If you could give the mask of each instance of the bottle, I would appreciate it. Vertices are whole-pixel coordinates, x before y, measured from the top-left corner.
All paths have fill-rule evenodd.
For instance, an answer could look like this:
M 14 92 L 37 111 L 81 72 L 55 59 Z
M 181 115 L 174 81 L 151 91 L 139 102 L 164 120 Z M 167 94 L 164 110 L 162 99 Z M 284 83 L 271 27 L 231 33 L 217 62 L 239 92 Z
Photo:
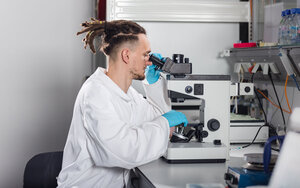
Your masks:
M 283 45 L 283 33 L 284 29 L 283 26 L 284 28 L 284 23 L 286 19 L 286 16 L 285 11 L 282 11 L 281 16 L 281 20 L 279 25 L 278 34 L 278 43 L 279 45 Z
M 298 27 L 297 28 L 296 44 L 300 44 L 300 8 L 297 8 L 297 13 L 295 17 L 296 22 Z
M 295 8 L 291 9 L 291 14 L 290 29 L 289 28 L 290 34 L 290 44 L 295 44 L 296 42 L 297 35 L 298 29 L 298 24 L 296 19 L 297 15 L 297 10 L 298 9 Z
M 286 11 L 286 18 L 287 16 L 285 24 L 284 40 L 285 41 L 284 44 L 287 45 L 291 44 L 291 38 L 290 34 L 291 24 L 292 18 L 291 11 L 292 10 L 288 9 Z

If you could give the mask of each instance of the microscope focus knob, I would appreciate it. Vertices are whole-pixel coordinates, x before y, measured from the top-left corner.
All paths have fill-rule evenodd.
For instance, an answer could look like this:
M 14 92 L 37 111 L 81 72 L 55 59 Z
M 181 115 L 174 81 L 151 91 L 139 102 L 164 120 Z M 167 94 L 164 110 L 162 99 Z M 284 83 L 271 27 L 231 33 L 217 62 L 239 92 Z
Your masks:
M 206 131 L 202 131 L 201 133 L 201 137 L 204 138 L 206 138 L 208 136 L 208 132 Z
M 219 129 L 220 127 L 220 122 L 218 120 L 214 119 L 210 119 L 207 124 L 208 129 L 211 131 L 215 131 Z
M 193 90 L 192 86 L 186 86 L 185 89 L 186 94 L 187 93 L 191 93 Z

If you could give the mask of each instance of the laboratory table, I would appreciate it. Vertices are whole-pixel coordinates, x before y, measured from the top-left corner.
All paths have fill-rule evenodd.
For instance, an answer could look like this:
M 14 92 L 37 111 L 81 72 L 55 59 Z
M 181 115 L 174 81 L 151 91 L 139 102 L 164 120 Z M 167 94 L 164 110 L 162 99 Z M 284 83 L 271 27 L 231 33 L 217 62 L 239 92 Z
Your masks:
M 138 177 L 138 187 L 146 188 L 150 187 L 163 188 L 168 188 L 172 187 L 177 188 L 186 188 L 188 184 L 203 184 L 207 185 L 212 184 L 218 184 L 226 186 L 224 178 L 224 174 L 227 170 L 228 166 L 233 167 L 240 167 L 246 163 L 243 158 L 243 152 L 249 153 L 245 150 L 241 153 L 235 152 L 231 152 L 230 160 L 225 163 L 204 163 L 182 164 L 170 164 L 161 158 L 144 165 L 138 167 L 134 169 L 135 173 Z M 250 148 L 250 153 L 255 152 L 262 152 L 262 148 L 259 146 L 255 146 L 254 150 Z

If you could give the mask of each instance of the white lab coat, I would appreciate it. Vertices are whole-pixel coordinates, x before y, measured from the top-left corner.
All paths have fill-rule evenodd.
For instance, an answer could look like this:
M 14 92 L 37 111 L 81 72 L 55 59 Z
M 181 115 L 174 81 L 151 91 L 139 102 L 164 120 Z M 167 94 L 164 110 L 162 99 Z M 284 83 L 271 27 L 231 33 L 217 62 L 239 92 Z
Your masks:
M 105 187 L 120 188 L 128 184 L 129 173 L 129 169 L 142 165 L 158 158 L 164 154 L 167 148 L 170 129 L 169 128 L 168 121 L 161 115 L 171 109 L 170 101 L 167 96 L 165 80 L 161 78 L 154 84 L 144 86 L 147 94 L 147 100 L 131 86 L 126 94 L 105 74 L 103 69 L 98 68 L 95 72 L 83 85 L 77 97 L 74 108 L 73 117 L 66 144 L 64 150 L 63 162 L 62 169 L 57 179 L 59 188 L 71 187 L 82 188 Z

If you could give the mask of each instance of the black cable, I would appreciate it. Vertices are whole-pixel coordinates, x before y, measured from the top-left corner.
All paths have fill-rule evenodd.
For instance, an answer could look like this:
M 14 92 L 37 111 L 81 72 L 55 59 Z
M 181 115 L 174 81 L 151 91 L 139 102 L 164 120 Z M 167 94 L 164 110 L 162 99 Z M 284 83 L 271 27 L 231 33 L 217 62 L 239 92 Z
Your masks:
M 248 147 L 254 143 L 259 133 L 262 128 L 262 127 L 266 126 L 274 130 L 276 135 L 277 136 L 278 136 L 275 128 L 268 124 L 267 119 L 266 113 L 265 112 L 263 108 L 263 106 L 258 96 L 257 90 L 255 86 L 254 89 L 255 95 L 257 99 L 259 102 L 260 109 L 263 111 L 265 124 L 260 126 L 256 134 L 251 143 L 250 143 L 246 145 L 245 145 L 241 147 L 244 148 Z M 252 83 L 255 83 L 253 82 L 254 78 L 254 74 L 252 74 L 251 79 Z M 278 149 L 272 148 L 270 148 L 276 151 L 278 150 L 279 151 Z
M 270 127 L 267 123 L 267 117 L 262 105 L 262 104 L 258 96 L 257 92 L 256 87 L 254 87 L 254 91 L 257 99 L 259 101 L 260 109 L 263 111 L 265 124 L 259 127 L 259 128 L 256 134 L 251 143 L 250 143 L 246 145 L 242 146 L 242 148 L 245 148 L 253 144 L 255 141 L 262 127 L 266 126 Z M 252 80 L 253 78 L 254 73 L 252 76 Z
M 267 122 L 267 117 L 265 111 L 264 111 L 262 103 L 259 98 L 258 95 L 256 87 L 254 87 L 254 90 L 256 97 L 259 102 L 260 108 L 263 112 L 264 116 L 265 124 L 267 124 L 268 120 Z
M 286 125 L 285 119 L 281 105 L 280 100 L 279 100 L 275 86 L 270 72 L 268 74 L 272 84 L 274 92 L 275 92 L 276 98 L 279 105 L 282 117 L 284 125 Z
M 263 112 L 264 116 L 265 125 L 267 125 L 267 121 L 268 123 L 267 118 L 267 117 L 262 104 L 258 96 L 258 93 L 256 88 L 254 85 L 254 89 L 255 95 L 256 97 L 259 102 L 260 108 Z M 256 73 L 253 73 L 251 77 L 251 82 L 254 83 L 254 74 Z
M 254 80 L 254 72 L 251 77 L 251 83 L 255 83 L 253 82 Z
M 256 139 L 256 138 L 258 135 L 262 127 L 267 126 L 266 124 L 262 125 L 261 125 L 258 130 L 254 138 L 251 143 L 250 143 L 246 145 L 242 146 L 242 148 L 245 148 L 253 144 Z
M 253 144 L 256 139 L 256 138 L 258 135 L 262 127 L 266 126 L 274 130 L 275 130 L 276 137 L 277 136 L 278 136 L 274 127 L 273 127 L 268 124 L 263 124 L 265 125 L 261 125 L 258 130 L 256 134 L 251 143 L 250 143 L 246 145 L 242 146 L 242 148 L 245 148 Z M 276 151 L 276 149 L 272 148 L 270 149 L 272 149 Z
M 279 152 L 281 150 L 277 149 L 271 147 L 272 150 Z

